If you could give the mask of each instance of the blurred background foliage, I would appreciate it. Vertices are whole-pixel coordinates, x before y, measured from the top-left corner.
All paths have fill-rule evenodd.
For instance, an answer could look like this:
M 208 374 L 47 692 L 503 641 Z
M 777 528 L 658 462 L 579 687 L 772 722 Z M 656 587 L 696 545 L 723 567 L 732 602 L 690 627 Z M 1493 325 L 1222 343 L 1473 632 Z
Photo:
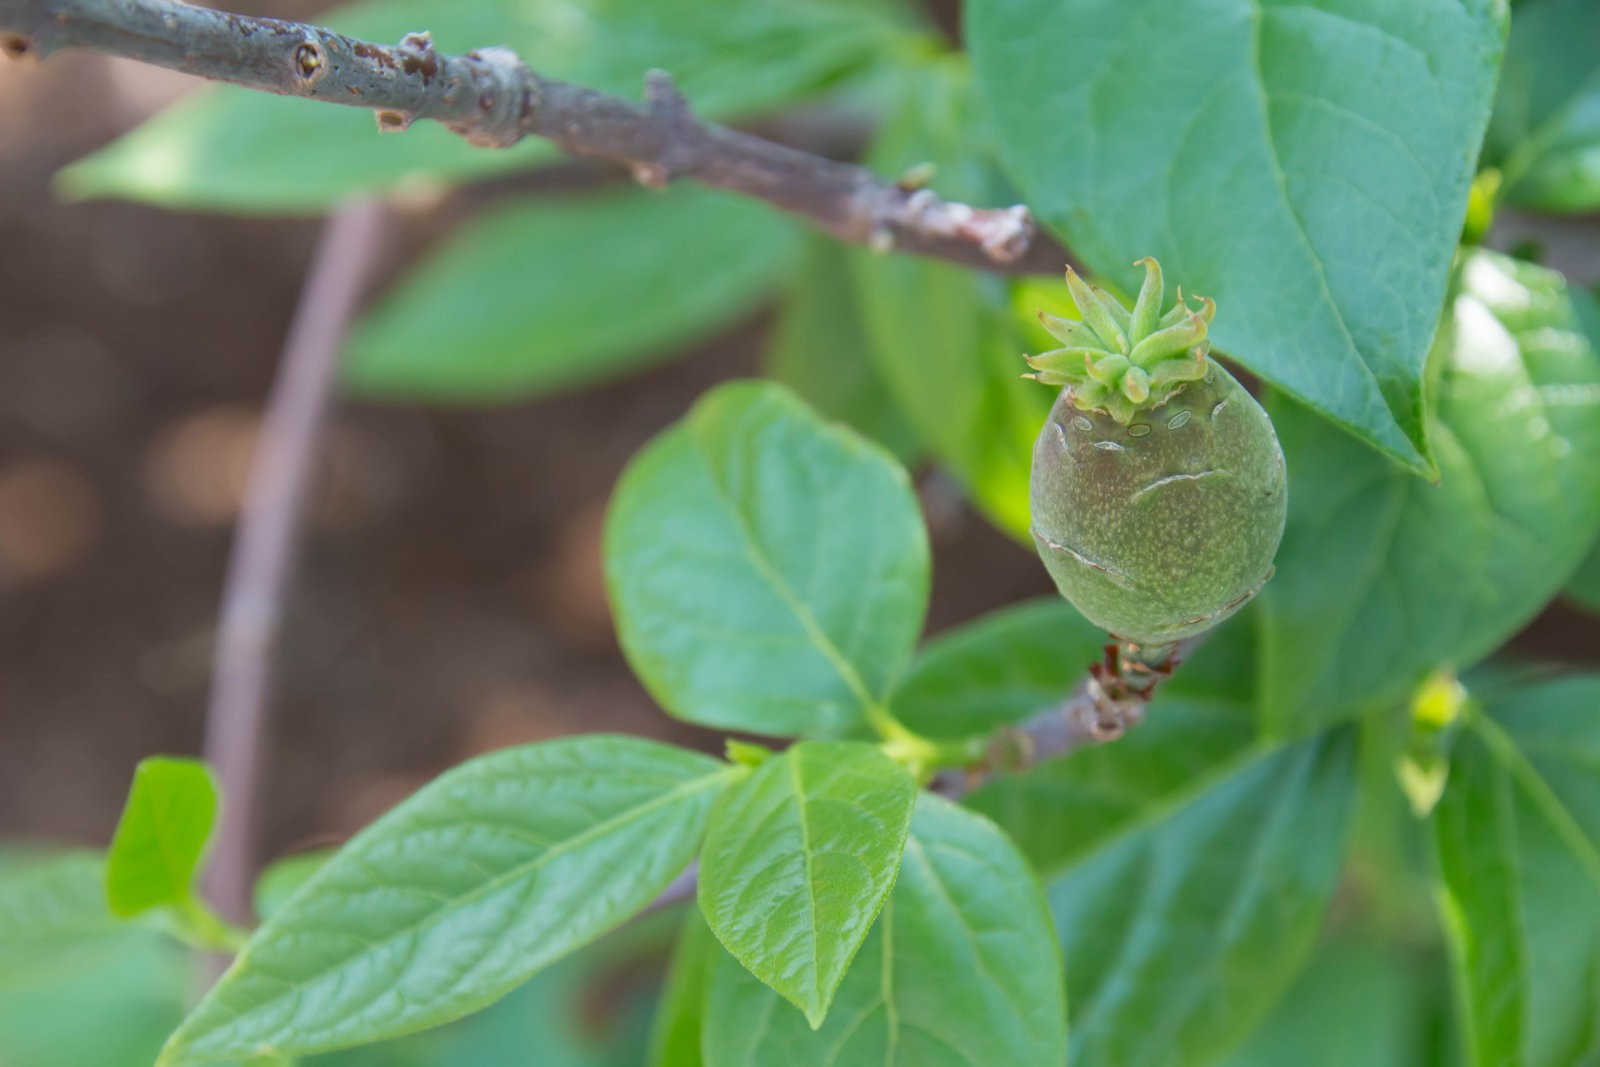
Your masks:
M 391 196 L 394 245 L 345 359 L 347 401 L 326 445 L 306 556 L 282 646 L 265 833 L 275 856 L 338 841 L 450 763 L 488 749 L 580 730 L 621 729 L 712 748 L 715 736 L 662 717 L 620 662 L 603 593 L 597 539 L 606 498 L 626 457 L 717 380 L 768 373 L 913 466 L 935 549 L 933 631 L 1050 590 L 1026 542 L 1028 455 L 1050 394 L 1019 378 L 1021 352 L 1043 347 L 1028 313 L 1069 310 L 1062 286 L 841 246 L 760 204 L 684 185 L 659 194 L 532 140 L 511 151 L 477 151 L 431 125 L 378 139 L 369 113 L 216 88 L 119 61 L 67 54 L 35 67 L 0 66 L 0 242 L 0 383 L 0 833 L 14 839 L 104 842 L 137 756 L 197 748 L 217 589 L 267 386 L 316 225 L 307 219 L 359 190 Z M 1288 350 L 1249 367 L 1289 388 L 1268 399 L 1291 463 L 1293 511 L 1276 579 L 1164 699 L 1170 711 L 1113 748 L 997 786 L 976 799 L 1047 869 L 1058 921 L 1087 906 L 1107 869 L 1061 820 L 1061 796 L 1105 805 L 1109 839 L 1177 854 L 1208 829 L 1203 811 L 1148 829 L 1139 808 L 1254 742 L 1240 722 L 1286 731 L 1401 702 L 1428 668 L 1476 661 L 1509 640 L 1506 661 L 1600 663 L 1600 473 L 1593 408 L 1600 315 L 1587 291 L 1600 272 L 1600 10 L 1589 0 L 1521 0 L 1515 14 L 1480 165 L 1497 173 L 1502 205 L 1486 251 L 1461 259 L 1431 361 L 1384 395 L 1373 422 L 1317 403 Z M 543 73 L 634 98 L 647 67 L 670 69 L 699 113 L 898 176 L 931 163 L 938 192 L 982 204 L 1032 202 L 1113 285 L 1126 280 L 1103 250 L 1145 223 L 1086 169 L 1041 198 L 1038 166 L 1001 159 L 1000 134 L 1067 119 L 1023 97 L 1038 116 L 985 108 L 955 4 L 886 0 L 392 0 L 334 8 L 290 0 L 250 6 L 387 41 L 424 26 L 449 51 L 502 42 Z M 1406 741 L 1370 721 L 1334 758 L 1359 762 L 1359 795 L 1338 800 L 1279 789 L 1299 750 L 1287 749 L 1227 783 L 1229 810 L 1294 803 L 1338 845 L 1328 806 L 1353 805 L 1355 836 L 1326 919 L 1287 916 L 1225 962 L 1262 986 L 1231 1025 L 1101 993 L 1116 975 L 1085 969 L 1071 987 L 1124 1029 L 1148 1011 L 1237 1067 L 1286 1062 L 1459 1063 L 1428 841 L 1391 774 Z M 195 988 L 190 958 L 157 930 L 106 919 L 96 854 L 14 848 L 0 861 L 0 1065 L 148 1064 Z M 519 1062 L 606 1066 L 645 1062 L 658 984 L 678 915 L 634 923 L 473 1019 L 395 1043 L 313 1062 L 441 1065 Z M 929 651 L 897 693 L 934 737 L 968 729 L 973 662 L 986 662 L 983 722 L 1024 713 L 1077 678 L 1077 653 L 1020 676 L 1002 654 L 1033 639 L 1091 652 L 1098 638 L 1059 605 L 1029 605 Z M 1588 462 L 1507 447 L 1539 433 L 1497 398 L 1523 387 L 1592 401 L 1548 416 Z M 1558 1062 L 1593 973 L 1541 996 L 1534 1063 Z M 1594 710 L 1595 693 L 1578 688 L 1497 711 L 1509 734 L 1539 742 L 1543 706 Z M 1313 960 L 1275 1007 L 1281 944 L 1316 934 Z M 1570 874 L 1574 859 L 1514 810 L 1539 864 Z M 1425 451 L 1443 479 L 1437 488 L 1401 468 Z M 1124 812 L 1095 791 L 1110 782 L 1145 798 Z M 1108 200 L 1093 221 L 1071 215 L 1083 189 Z M 1559 875 L 1524 888 L 1567 909 Z M 1185 258 L 1205 277 L 1209 246 L 1202 226 Z M 1229 891 L 1199 870 L 1182 900 Z M 1069 942 L 1069 959 L 1100 960 L 1109 947 Z M 1493 752 L 1472 752 L 1471 773 L 1494 780 Z M 1485 321 L 1511 347 L 1485 351 Z M 1261 839 L 1287 856 L 1305 840 Z

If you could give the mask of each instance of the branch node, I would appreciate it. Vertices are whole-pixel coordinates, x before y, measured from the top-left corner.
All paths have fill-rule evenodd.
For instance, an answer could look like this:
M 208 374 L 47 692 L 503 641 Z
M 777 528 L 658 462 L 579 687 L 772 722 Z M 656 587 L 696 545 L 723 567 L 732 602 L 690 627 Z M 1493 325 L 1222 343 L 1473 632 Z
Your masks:
M 659 163 L 653 162 L 636 162 L 630 165 L 632 176 L 637 183 L 647 188 L 660 189 L 665 188 L 669 183 L 671 176 L 667 167 Z
M 400 133 L 408 129 L 413 122 L 414 116 L 408 113 L 396 110 L 386 109 L 381 109 L 375 112 L 375 117 L 379 133 Z
M 689 118 L 690 110 L 687 99 L 678 88 L 670 73 L 661 69 L 650 69 L 645 76 L 645 98 L 649 112 L 654 116 L 674 121 Z
M 0 49 L 9 59 L 20 60 L 27 56 L 33 47 L 30 39 L 19 34 L 0 35 Z
M 895 182 L 896 186 L 906 192 L 912 192 L 929 186 L 937 173 L 937 165 L 930 161 L 925 161 L 907 168 Z
M 431 40 L 431 34 L 426 31 L 407 33 L 402 39 L 398 47 L 401 53 L 400 64 L 402 71 L 406 74 L 419 74 L 425 86 L 438 74 L 439 62 Z
M 293 53 L 293 64 L 296 77 L 303 89 L 309 89 L 322 79 L 327 73 L 327 61 L 326 54 L 319 42 L 309 37 L 296 46 Z
M 477 114 L 471 120 L 449 124 L 450 128 L 474 145 L 484 147 L 508 147 L 518 142 L 524 134 L 524 124 L 537 102 L 537 86 L 518 56 L 506 47 L 490 47 L 477 50 L 465 56 L 476 97 Z
M 985 252 L 996 262 L 1011 263 L 1021 258 L 1032 244 L 1036 229 L 1032 216 L 1025 205 L 1015 205 L 1009 208 L 994 212 L 994 222 L 988 227 L 981 243 Z

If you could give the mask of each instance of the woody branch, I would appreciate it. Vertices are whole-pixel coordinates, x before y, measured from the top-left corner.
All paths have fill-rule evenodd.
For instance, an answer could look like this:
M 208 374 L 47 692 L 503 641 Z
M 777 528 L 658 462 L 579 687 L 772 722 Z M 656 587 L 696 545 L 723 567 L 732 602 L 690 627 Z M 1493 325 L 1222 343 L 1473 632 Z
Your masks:
M 376 44 L 305 23 L 230 14 L 171 0 L 0 0 L 0 49 L 13 57 L 44 56 L 65 47 L 85 47 L 252 89 L 372 109 L 380 130 L 399 132 L 418 119 L 438 121 L 476 145 L 505 148 L 530 135 L 546 138 L 571 154 L 611 160 L 627 166 L 638 181 L 655 187 L 681 177 L 753 197 L 800 216 L 842 240 L 1014 272 L 1056 273 L 1066 260 L 1062 247 L 1039 232 L 1026 206 L 984 208 L 942 199 L 931 191 L 885 180 L 866 169 L 816 155 L 696 118 L 667 73 L 650 71 L 643 105 L 531 72 L 511 50 L 491 46 L 457 55 L 437 51 L 427 33 L 410 33 L 397 45 Z

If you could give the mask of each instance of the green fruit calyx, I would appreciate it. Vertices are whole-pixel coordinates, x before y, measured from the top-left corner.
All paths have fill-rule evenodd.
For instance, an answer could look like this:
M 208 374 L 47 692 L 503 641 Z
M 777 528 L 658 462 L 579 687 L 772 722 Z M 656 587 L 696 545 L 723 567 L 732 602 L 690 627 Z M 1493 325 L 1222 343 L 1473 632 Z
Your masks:
M 1069 387 L 1074 405 L 1084 411 L 1103 411 L 1124 426 L 1138 413 L 1161 405 L 1188 382 L 1202 380 L 1207 372 L 1207 328 L 1216 310 L 1213 300 L 1202 298 L 1199 310 L 1189 309 L 1179 286 L 1177 304 L 1163 314 L 1164 284 L 1161 267 L 1148 256 L 1134 264 L 1144 267 L 1145 277 L 1132 312 L 1108 291 L 1088 284 L 1068 265 L 1065 278 L 1081 317 L 1081 322 L 1039 312 L 1040 323 L 1065 346 L 1025 358 L 1034 372 L 1023 376 L 1045 384 Z

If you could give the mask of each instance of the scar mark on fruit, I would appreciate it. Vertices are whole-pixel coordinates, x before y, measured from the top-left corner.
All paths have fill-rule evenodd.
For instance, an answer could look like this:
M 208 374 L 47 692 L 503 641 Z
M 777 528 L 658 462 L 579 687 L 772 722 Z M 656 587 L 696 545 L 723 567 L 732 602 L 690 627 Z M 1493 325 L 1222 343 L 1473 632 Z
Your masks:
M 1215 611 L 1183 620 L 1179 624 L 1179 626 L 1188 626 L 1211 620 L 1219 620 L 1227 617 L 1255 596 L 1273 575 L 1275 570 L 1274 566 L 1269 566 L 1264 576 L 1255 586 Z
M 1081 431 L 1088 432 L 1093 429 L 1093 423 L 1086 417 L 1081 415 L 1073 416 L 1073 423 L 1075 427 Z
M 1068 445 L 1065 433 L 1060 423 L 1052 421 L 1048 424 L 1053 429 L 1056 439 L 1058 445 L 1062 451 L 1067 451 Z
M 1141 423 L 1137 423 L 1130 426 L 1127 431 L 1129 437 L 1140 438 L 1146 436 L 1151 433 L 1151 427 L 1147 424 Z
M 1170 484 L 1181 481 L 1197 481 L 1211 476 L 1232 477 L 1232 472 L 1218 469 L 1210 469 L 1196 473 L 1183 473 L 1168 475 L 1157 479 L 1137 490 L 1129 498 L 1130 502 L 1137 500 L 1140 496 Z
M 1053 551 L 1066 554 L 1088 567 L 1106 574 L 1115 583 L 1130 591 L 1136 591 L 1136 586 L 1131 576 L 1117 569 L 1101 563 L 1065 545 L 1059 544 L 1040 534 L 1036 527 L 1031 532 L 1035 538 Z
M 1117 442 L 1109 440 L 1101 440 L 1093 443 L 1094 447 L 1101 450 L 1111 452 L 1118 452 L 1124 450 L 1124 446 Z
M 1191 410 L 1186 409 L 1178 412 L 1171 417 L 1166 424 L 1168 428 L 1174 430 L 1182 428 L 1190 421 L 1192 414 Z
M 1228 400 L 1221 400 L 1211 410 L 1210 418 L 1215 421 L 1228 404 Z

